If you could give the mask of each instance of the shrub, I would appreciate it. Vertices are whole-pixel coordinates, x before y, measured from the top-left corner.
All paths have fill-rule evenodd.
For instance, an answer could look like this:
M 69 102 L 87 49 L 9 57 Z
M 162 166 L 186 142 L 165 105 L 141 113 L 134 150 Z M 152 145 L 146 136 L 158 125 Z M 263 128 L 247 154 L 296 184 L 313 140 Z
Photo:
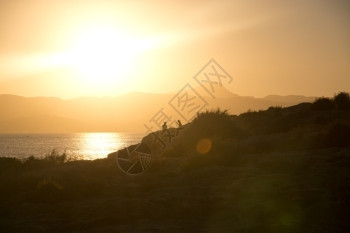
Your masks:
M 61 154 L 60 154 L 54 149 L 52 150 L 47 154 L 46 155 L 44 159 L 44 160 L 52 162 L 60 163 L 64 163 L 66 161 L 67 157 L 67 156 L 66 152 L 64 152 Z
M 197 113 L 197 117 L 193 120 L 191 126 L 190 124 L 191 133 L 194 133 L 199 134 L 204 137 L 213 136 L 216 132 L 222 130 L 223 126 L 228 124 L 231 122 L 230 117 L 227 113 L 227 111 L 226 110 L 222 111 L 218 109 L 214 111 L 207 111 L 199 113 Z
M 78 157 L 80 156 L 69 155 L 64 151 L 65 152 L 59 153 L 54 149 L 45 155 L 44 160 L 45 161 L 56 163 L 63 163 L 68 162 L 75 161 L 81 158 Z
M 318 111 L 322 111 L 331 110 L 335 108 L 335 104 L 334 101 L 328 98 L 324 97 L 319 97 L 321 98 L 316 98 L 312 106 L 312 110 Z
M 228 111 L 229 110 L 222 110 L 219 108 L 215 110 L 207 110 L 204 112 L 198 112 L 196 118 L 192 121 L 195 122 L 197 120 L 204 118 L 213 117 L 217 118 L 219 116 L 225 117 L 229 116 Z
M 270 107 L 267 109 L 267 113 L 271 114 L 273 116 L 281 116 L 283 111 L 283 110 L 282 106 L 275 106 L 273 107 L 274 106 Z
M 350 110 L 350 98 L 349 93 L 343 92 L 341 92 L 334 96 L 334 100 L 335 104 L 336 105 L 338 109 L 343 110 Z
M 245 112 L 240 114 L 240 117 L 244 117 L 248 119 L 249 119 L 253 118 L 259 114 L 258 112 L 251 109 L 249 109 Z
M 232 119 L 232 117 L 228 114 L 227 110 L 222 110 L 218 109 L 216 110 L 208 110 L 204 112 L 198 113 L 196 118 L 193 120 L 188 129 L 185 133 L 186 136 L 196 139 L 205 138 L 211 138 L 215 136 L 221 138 L 225 138 L 229 137 L 238 138 L 243 136 L 243 131 L 236 125 Z
M 227 138 L 238 139 L 244 137 L 245 133 L 237 124 L 234 120 L 234 117 L 230 116 L 226 110 L 215 109 L 217 110 L 207 110 L 204 112 L 198 113 L 196 117 L 185 129 L 180 139 L 175 142 L 171 148 L 167 149 L 165 155 L 169 157 L 177 157 L 191 155 L 195 154 L 200 153 L 198 150 L 200 142 L 204 140 L 211 143 L 213 139 L 219 140 Z M 211 154 L 210 149 L 207 154 Z

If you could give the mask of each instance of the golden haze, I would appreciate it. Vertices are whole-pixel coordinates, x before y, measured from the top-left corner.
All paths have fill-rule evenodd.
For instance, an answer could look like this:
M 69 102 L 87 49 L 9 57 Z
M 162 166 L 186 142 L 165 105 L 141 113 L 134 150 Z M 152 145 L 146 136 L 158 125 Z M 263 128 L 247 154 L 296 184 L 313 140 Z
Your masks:
M 13 94 L 25 96 L 52 96 L 66 98 L 85 96 L 114 96 L 132 91 L 151 92 L 173 92 L 179 90 L 210 58 L 214 58 L 235 78 L 230 90 L 241 95 L 261 96 L 272 94 L 332 95 L 339 90 L 349 91 L 350 59 L 350 36 L 349 4 L 345 1 L 296 1 L 290 2 L 262 1 L 149 1 L 145 2 L 131 1 L 41 1 L 35 0 L 21 1 L 0 1 L 0 93 Z

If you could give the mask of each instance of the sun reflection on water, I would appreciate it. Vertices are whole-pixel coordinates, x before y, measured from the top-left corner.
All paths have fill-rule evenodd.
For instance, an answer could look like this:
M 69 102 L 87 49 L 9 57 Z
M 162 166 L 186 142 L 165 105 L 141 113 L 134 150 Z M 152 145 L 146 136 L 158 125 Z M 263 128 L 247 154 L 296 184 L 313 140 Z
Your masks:
M 85 158 L 94 159 L 106 157 L 108 154 L 118 149 L 123 143 L 123 141 L 119 133 L 86 133 L 84 134 L 83 135 L 81 145 L 82 149 L 82 153 L 83 153 Z
M 116 151 L 124 147 L 134 143 L 138 137 L 129 138 L 125 135 L 121 133 L 83 133 L 81 141 L 81 147 L 82 153 L 85 159 L 92 159 L 105 158 L 108 154 Z
M 92 133 L 83 133 L 61 134 L 0 134 L 0 156 L 20 158 L 25 158 L 33 155 L 39 158 L 44 157 L 54 149 L 57 153 L 65 153 L 78 159 L 83 159 L 90 160 L 102 158 L 106 158 L 110 153 L 115 152 L 127 146 L 134 145 L 140 143 L 142 139 L 145 135 L 142 133 L 118 132 L 110 132 L 106 133 L 102 132 L 96 132 Z

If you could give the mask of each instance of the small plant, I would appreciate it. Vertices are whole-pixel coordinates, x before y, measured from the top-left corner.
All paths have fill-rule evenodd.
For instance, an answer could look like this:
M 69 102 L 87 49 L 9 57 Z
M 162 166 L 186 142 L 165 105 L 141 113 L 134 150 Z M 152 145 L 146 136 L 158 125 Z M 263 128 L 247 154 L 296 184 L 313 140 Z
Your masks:
M 222 110 L 219 109 L 215 110 L 206 110 L 205 112 L 197 113 L 197 117 L 192 121 L 191 128 L 195 130 L 196 132 L 200 133 L 202 137 L 208 137 L 212 136 L 216 134 L 226 134 L 227 129 L 232 125 L 232 121 L 230 115 L 229 115 L 227 110 Z
M 256 111 L 251 109 L 248 109 L 247 111 L 240 114 L 240 117 L 249 118 L 253 118 L 258 114 L 260 114 Z
M 334 100 L 335 104 L 336 105 L 338 109 L 343 110 L 350 110 L 350 98 L 349 93 L 343 92 L 341 92 L 334 96 Z
M 44 160 L 52 162 L 60 163 L 64 163 L 66 161 L 67 157 L 67 156 L 66 152 L 64 152 L 61 154 L 60 154 L 54 149 L 49 152 L 49 153 L 45 155 Z
M 220 110 L 220 108 L 219 108 L 215 110 L 206 110 L 205 112 L 201 112 L 197 113 L 197 115 L 195 119 L 194 119 L 192 123 L 196 123 L 194 122 L 199 121 L 208 119 L 212 120 L 210 119 L 226 118 L 231 116 L 228 114 L 228 110 Z
M 312 106 L 312 110 L 318 111 L 322 111 L 331 110 L 335 108 L 335 104 L 333 100 L 325 97 L 319 97 L 321 98 L 316 98 Z
M 201 140 L 205 139 L 211 141 L 214 137 L 220 139 L 229 138 L 233 138 L 237 139 L 243 137 L 246 133 L 239 127 L 238 127 L 234 120 L 233 121 L 234 117 L 229 115 L 227 110 L 215 109 L 217 110 L 207 110 L 203 112 L 198 113 L 196 117 L 186 129 L 183 135 L 182 139 L 178 144 L 174 145 L 172 152 L 176 154 L 180 153 L 184 154 L 184 152 L 187 151 L 185 154 L 190 154 L 197 151 L 196 147 Z
M 77 160 L 80 158 L 77 156 L 68 155 L 65 151 L 61 153 L 60 153 L 56 150 L 54 149 L 45 155 L 44 160 L 47 161 L 57 163 L 63 163 Z
M 271 108 L 270 106 L 267 110 L 267 112 L 273 115 L 274 116 L 280 116 L 282 114 L 283 110 L 282 106 L 272 106 Z

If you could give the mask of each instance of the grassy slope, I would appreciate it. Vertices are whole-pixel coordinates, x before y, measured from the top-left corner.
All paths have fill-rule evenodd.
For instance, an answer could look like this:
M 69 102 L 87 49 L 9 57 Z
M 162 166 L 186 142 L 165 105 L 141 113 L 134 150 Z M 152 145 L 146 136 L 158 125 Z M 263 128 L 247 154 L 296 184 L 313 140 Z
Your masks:
M 350 110 L 339 106 L 335 100 L 325 101 L 321 99 L 312 104 L 302 104 L 287 108 L 274 107 L 265 111 L 244 113 L 239 116 L 230 116 L 220 111 L 203 113 L 184 129 L 179 136 L 174 138 L 172 144 L 163 152 L 150 134 L 144 139 L 144 143 L 150 143 L 154 153 L 154 162 L 147 172 L 139 176 L 127 176 L 120 171 L 115 161 L 115 154 L 111 154 L 108 158 L 94 161 L 66 161 L 65 157 L 53 154 L 44 160 L 30 159 L 24 162 L 7 158 L 0 158 L 0 232 L 7 232 L 157 232 L 346 232 L 350 224 L 348 223 L 350 195 Z M 207 138 L 212 144 L 212 148 L 206 154 L 201 154 L 196 150 L 199 139 Z

